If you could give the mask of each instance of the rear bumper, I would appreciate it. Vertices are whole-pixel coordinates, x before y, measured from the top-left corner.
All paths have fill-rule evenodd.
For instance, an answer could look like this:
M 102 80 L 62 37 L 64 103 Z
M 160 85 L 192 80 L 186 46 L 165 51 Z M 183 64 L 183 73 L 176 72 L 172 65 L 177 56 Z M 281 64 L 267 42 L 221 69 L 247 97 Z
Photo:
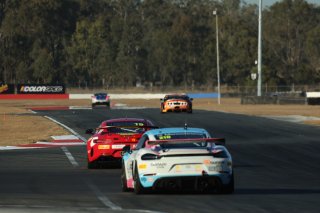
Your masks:
M 97 101 L 92 101 L 92 104 L 99 105 L 109 105 L 110 103 L 110 101 L 109 101 L 95 100 Z
M 122 148 L 121 150 L 117 149 L 118 150 L 110 149 L 100 150 L 96 148 L 92 150 L 88 154 L 88 158 L 90 162 L 97 161 L 102 162 L 106 162 L 117 161 L 121 162 L 122 156 L 121 157 Z M 91 153 L 93 150 L 93 155 L 91 155 Z
M 98 162 L 110 162 L 121 163 L 121 159 L 122 161 L 121 157 L 107 156 L 102 155 L 98 157 L 95 161 Z
M 158 190 L 198 190 L 203 191 L 205 187 L 207 189 L 212 189 L 221 187 L 227 184 L 231 181 L 231 174 L 218 174 L 216 175 L 208 175 L 202 176 L 204 175 L 184 176 L 148 176 L 140 175 L 140 181 L 143 186 L 147 188 L 150 188 Z
M 177 106 L 173 107 L 168 107 L 163 109 L 162 112 L 187 112 L 191 111 L 191 108 L 184 106 Z

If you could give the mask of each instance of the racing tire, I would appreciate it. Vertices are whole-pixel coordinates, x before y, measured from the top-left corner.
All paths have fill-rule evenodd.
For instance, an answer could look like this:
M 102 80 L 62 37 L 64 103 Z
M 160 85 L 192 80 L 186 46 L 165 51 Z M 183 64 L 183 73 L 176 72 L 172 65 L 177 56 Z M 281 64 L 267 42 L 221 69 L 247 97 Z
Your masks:
M 90 169 L 96 169 L 97 167 L 97 166 L 96 162 L 92 162 L 88 161 L 87 168 Z
M 193 112 L 191 108 L 188 112 L 188 113 L 192 114 Z
M 95 104 L 92 104 L 92 108 L 96 107 L 95 106 Z
M 129 190 L 129 188 L 127 186 L 127 181 L 126 177 L 125 168 L 124 164 L 122 164 L 122 168 L 121 179 L 121 184 L 122 192 L 128 192 Z
M 160 109 L 160 113 L 163 114 L 164 112 L 163 111 L 164 109 L 163 104 L 161 104 Z
M 229 183 L 228 184 L 223 186 L 222 190 L 222 194 L 230 194 L 234 193 L 234 173 L 232 173 L 231 179 Z
M 107 105 L 106 103 L 106 108 L 110 109 L 110 103 L 108 103 Z
M 134 190 L 135 194 L 145 194 L 146 192 L 146 190 L 142 185 L 139 178 L 138 170 L 136 167 L 134 177 Z

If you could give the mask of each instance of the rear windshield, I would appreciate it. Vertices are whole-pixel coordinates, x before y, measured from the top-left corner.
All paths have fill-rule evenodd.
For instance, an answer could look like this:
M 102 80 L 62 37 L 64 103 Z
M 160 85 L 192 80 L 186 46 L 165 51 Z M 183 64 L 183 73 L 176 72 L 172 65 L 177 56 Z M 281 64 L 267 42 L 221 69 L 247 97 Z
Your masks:
M 185 132 L 187 133 L 179 133 L 163 134 L 155 135 L 155 138 L 158 140 L 162 140 L 181 139 L 190 139 L 203 138 L 207 138 L 206 134 L 200 133 L 191 133 Z M 176 144 L 172 143 L 168 144 L 161 144 L 160 146 L 163 148 L 190 148 L 201 147 L 205 147 L 207 146 L 207 142 L 203 142 L 187 143 L 182 143 L 180 142 Z
M 175 96 L 171 95 L 173 96 L 169 95 L 171 96 L 167 96 L 163 99 L 165 100 L 174 99 L 180 99 L 187 100 L 190 98 L 187 96 L 181 96 L 177 95 Z
M 108 127 L 107 132 L 118 133 L 141 133 L 145 131 L 146 131 L 145 124 L 142 122 L 136 121 L 138 122 L 130 121 L 127 121 L 123 122 L 115 122 L 107 123 L 107 125 L 109 128 Z
M 96 93 L 95 96 L 107 96 L 107 93 Z

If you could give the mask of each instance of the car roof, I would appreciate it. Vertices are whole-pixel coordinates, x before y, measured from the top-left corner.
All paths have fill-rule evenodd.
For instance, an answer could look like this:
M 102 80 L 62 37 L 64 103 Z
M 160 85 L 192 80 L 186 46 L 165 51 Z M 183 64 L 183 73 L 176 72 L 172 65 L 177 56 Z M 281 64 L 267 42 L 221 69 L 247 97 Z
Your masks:
M 107 95 L 107 93 L 103 92 L 97 92 L 99 93 L 94 93 L 94 95 Z
M 194 128 L 186 127 L 188 128 L 180 127 L 170 127 L 168 128 L 162 128 L 150 130 L 145 133 L 146 134 L 148 134 L 148 136 L 153 135 L 166 134 L 179 133 L 179 132 L 183 133 L 188 132 L 205 134 L 210 135 L 205 129 L 201 128 Z

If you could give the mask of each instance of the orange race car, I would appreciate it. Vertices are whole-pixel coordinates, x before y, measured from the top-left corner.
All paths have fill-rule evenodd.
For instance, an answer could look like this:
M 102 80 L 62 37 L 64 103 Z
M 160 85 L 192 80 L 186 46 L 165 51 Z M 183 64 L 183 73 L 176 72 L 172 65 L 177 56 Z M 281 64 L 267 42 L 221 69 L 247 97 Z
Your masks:
M 172 95 L 167 95 L 162 99 L 160 99 L 161 103 L 160 109 L 161 113 L 168 112 L 185 112 L 192 113 L 192 103 L 193 99 L 184 94 L 170 94 Z

